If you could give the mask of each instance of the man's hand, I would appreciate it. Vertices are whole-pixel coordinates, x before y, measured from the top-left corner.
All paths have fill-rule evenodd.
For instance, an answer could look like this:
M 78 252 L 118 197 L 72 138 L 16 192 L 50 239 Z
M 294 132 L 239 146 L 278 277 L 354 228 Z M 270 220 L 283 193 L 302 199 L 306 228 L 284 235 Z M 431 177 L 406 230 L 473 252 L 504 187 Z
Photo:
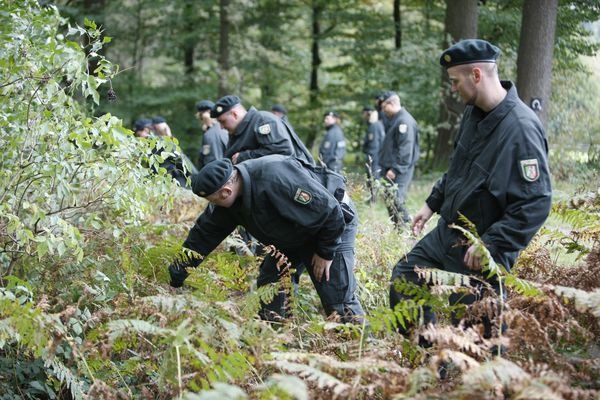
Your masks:
M 168 268 L 170 276 L 170 286 L 177 288 L 183 286 L 183 283 L 189 274 L 186 270 L 186 268 L 182 265 L 180 261 L 176 260 L 170 264 Z
M 411 226 L 412 231 L 413 235 L 417 236 L 421 233 L 427 222 L 434 213 L 426 203 L 417 213 L 414 217 Z
M 466 266 L 470 269 L 479 271 L 482 267 L 481 262 L 481 255 L 477 249 L 477 245 L 471 245 L 468 249 L 464 257 L 464 262 Z
M 237 160 L 239 156 L 239 152 L 235 153 L 234 153 L 231 158 L 233 164 L 237 164 Z
M 395 180 L 396 176 L 396 174 L 393 169 L 392 170 L 391 168 L 387 170 L 385 175 L 387 179 L 393 182 Z
M 324 274 L 325 277 L 325 281 L 329 281 L 329 273 L 330 267 L 332 263 L 332 260 L 326 260 L 322 258 L 315 253 L 312 258 L 312 265 L 314 274 L 316 279 L 320 282 Z

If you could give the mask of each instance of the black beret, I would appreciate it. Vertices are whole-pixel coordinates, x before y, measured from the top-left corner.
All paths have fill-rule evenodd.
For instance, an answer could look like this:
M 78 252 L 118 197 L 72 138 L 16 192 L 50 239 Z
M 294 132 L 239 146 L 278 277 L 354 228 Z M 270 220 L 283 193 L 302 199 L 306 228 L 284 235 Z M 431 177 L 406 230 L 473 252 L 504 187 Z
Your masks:
M 235 106 L 241 103 L 240 98 L 234 95 L 226 95 L 218 100 L 215 104 L 211 111 L 210 115 L 212 118 L 216 118 L 233 108 Z
M 338 118 L 339 118 L 339 114 L 335 111 L 332 110 L 328 111 L 324 113 L 324 117 L 327 116 L 332 116 Z
M 191 179 L 192 185 L 192 192 L 199 196 L 205 197 L 216 192 L 227 182 L 231 175 L 233 170 L 233 166 L 231 160 L 227 158 L 223 158 L 212 161 L 207 164 L 197 173 L 192 175 Z
M 393 96 L 397 96 L 399 97 L 397 93 L 394 91 L 386 91 L 381 94 L 381 102 L 383 102 L 387 100 Z
M 212 101 L 208 100 L 202 100 L 196 103 L 196 107 L 197 111 L 202 112 L 200 111 L 212 110 L 212 109 L 215 105 Z
M 164 117 L 160 116 L 156 116 L 152 118 L 152 124 L 166 123 L 166 119 Z
M 152 126 L 152 120 L 146 118 L 142 118 L 135 121 L 133 127 L 135 128 L 132 130 L 136 131 L 144 129 Z
M 279 104 L 275 104 L 271 107 L 271 111 L 283 113 L 283 114 L 287 115 L 287 110 L 283 105 Z
M 491 63 L 495 63 L 497 58 L 501 52 L 499 48 L 484 40 L 478 39 L 467 39 L 458 42 L 444 51 L 440 58 L 440 65 L 446 68 L 458 65 L 483 62 Z

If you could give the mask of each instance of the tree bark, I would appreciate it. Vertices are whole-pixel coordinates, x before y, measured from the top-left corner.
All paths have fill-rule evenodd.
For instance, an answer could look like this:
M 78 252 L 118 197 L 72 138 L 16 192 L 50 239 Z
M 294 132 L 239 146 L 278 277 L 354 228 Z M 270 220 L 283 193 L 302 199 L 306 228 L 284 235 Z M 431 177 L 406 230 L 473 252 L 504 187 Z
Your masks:
M 440 106 L 439 119 L 437 133 L 438 133 L 434 151 L 434 156 L 432 160 L 432 168 L 437 169 L 442 169 L 446 167 L 452 150 L 454 141 L 461 115 L 464 110 L 464 105 L 458 101 L 452 94 L 450 90 L 450 85 L 446 71 L 442 70 L 442 100 Z M 443 44 L 444 49 L 457 42 L 462 39 L 473 38 L 477 37 L 478 29 L 478 17 L 477 0 L 446 0 L 445 29 L 445 36 Z
M 523 4 L 522 21 L 517 63 L 517 87 L 521 99 L 534 110 L 544 125 L 547 126 L 549 105 L 551 90 L 552 64 L 557 19 L 558 0 L 525 0 Z
M 218 56 L 219 73 L 218 92 L 220 97 L 228 94 L 229 90 L 227 79 L 230 67 L 229 52 L 229 41 L 230 23 L 228 14 L 229 10 L 230 0 L 220 0 L 220 21 L 219 44 L 219 58 Z
M 393 5 L 394 28 L 395 34 L 395 49 L 401 49 L 402 43 L 402 39 L 401 10 L 400 5 L 401 7 L 401 0 L 394 0 Z

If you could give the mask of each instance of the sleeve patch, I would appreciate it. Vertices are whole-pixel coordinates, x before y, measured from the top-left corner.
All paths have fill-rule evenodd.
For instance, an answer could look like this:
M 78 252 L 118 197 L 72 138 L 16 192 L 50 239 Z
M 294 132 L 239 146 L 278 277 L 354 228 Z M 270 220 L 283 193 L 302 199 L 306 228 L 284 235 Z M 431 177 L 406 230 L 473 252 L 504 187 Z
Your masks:
M 337 147 L 340 148 L 344 148 L 346 147 L 346 143 L 343 139 L 342 141 L 338 141 L 337 143 Z
M 331 142 L 327 141 L 326 140 L 323 144 L 323 146 L 325 149 L 329 149 L 331 146 Z
M 405 133 L 408 131 L 408 127 L 407 124 L 400 124 L 399 127 L 399 132 L 404 134 Z
M 202 154 L 205 155 L 209 155 L 211 151 L 210 149 L 210 145 L 207 144 L 202 146 Z
M 537 159 L 529 159 L 525 160 L 519 160 L 520 166 L 520 171 L 523 179 L 529 182 L 534 182 L 539 179 L 540 174 L 539 167 Z
M 299 203 L 304 205 L 309 203 L 311 202 L 313 197 L 311 193 L 306 190 L 299 188 L 298 188 L 294 196 L 294 200 Z
M 258 128 L 258 132 L 263 135 L 267 135 L 271 133 L 271 127 L 269 123 L 261 125 Z

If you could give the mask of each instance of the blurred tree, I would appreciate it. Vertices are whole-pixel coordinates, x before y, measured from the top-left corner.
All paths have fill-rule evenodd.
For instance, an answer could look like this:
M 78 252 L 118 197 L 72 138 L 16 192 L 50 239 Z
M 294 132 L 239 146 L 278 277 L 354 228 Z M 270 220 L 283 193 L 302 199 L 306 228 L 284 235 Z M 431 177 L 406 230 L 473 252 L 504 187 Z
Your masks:
M 525 0 L 523 6 L 521 30 L 517 66 L 517 85 L 520 98 L 535 111 L 544 125 L 547 126 L 549 104 L 551 87 L 553 51 L 554 48 L 558 0 L 548 0 L 541 2 L 534 0 Z
M 453 143 L 460 118 L 464 109 L 463 104 L 451 93 L 449 80 L 446 72 L 442 70 L 442 100 L 440 104 L 437 134 L 437 139 L 432 160 L 433 162 L 433 168 L 445 168 L 452 150 Z M 447 0 L 446 5 L 445 28 L 445 36 L 442 47 L 446 48 L 458 41 L 464 39 L 477 37 L 478 29 L 478 0 Z

